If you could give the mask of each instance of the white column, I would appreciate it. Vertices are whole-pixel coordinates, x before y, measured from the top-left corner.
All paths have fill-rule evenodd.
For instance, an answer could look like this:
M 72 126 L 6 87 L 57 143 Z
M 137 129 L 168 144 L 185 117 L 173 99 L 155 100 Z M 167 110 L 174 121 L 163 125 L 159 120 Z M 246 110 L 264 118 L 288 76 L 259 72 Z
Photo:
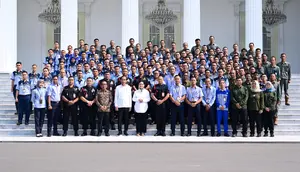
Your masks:
M 135 43 L 139 43 L 139 0 L 122 0 L 122 45 L 122 53 L 125 54 L 125 50 L 126 48 L 129 44 L 129 40 L 130 38 L 134 38 L 135 39 Z
M 92 3 L 90 2 L 86 2 L 88 3 L 84 3 L 85 19 L 85 42 L 92 43 L 93 43 L 93 41 L 91 37 L 91 11 L 90 13 L 91 9 L 91 5 Z
M 189 47 L 192 48 L 195 44 L 195 39 L 197 38 L 201 38 L 201 23 L 200 25 L 201 19 L 200 4 L 200 0 L 183 0 L 183 42 L 187 42 Z
M 17 61 L 17 0 L 0 0 L 0 20 L 3 24 L 0 28 L 0 37 L 2 41 L 0 41 L 0 61 L 1 59 L 0 68 L 0 72 L 10 73 L 11 72 L 15 69 L 15 64 Z
M 60 46 L 62 50 L 67 50 L 67 46 L 70 45 L 71 45 L 74 47 L 79 47 L 77 46 L 78 44 L 78 0 L 61 0 L 61 41 Z
M 235 36 L 235 43 L 238 44 L 240 43 L 240 37 L 239 39 L 240 33 L 240 7 L 241 1 L 233 0 L 234 1 L 229 1 L 233 3 L 234 7 L 234 11 L 235 25 L 234 29 L 236 30 L 234 30 Z
M 281 23 L 278 27 L 279 32 L 278 33 L 278 54 L 274 54 L 277 58 L 280 57 L 281 52 L 282 53 L 284 53 L 284 22 L 282 25 Z M 278 2 L 279 8 L 281 11 L 282 12 L 284 13 L 284 5 L 287 0 L 282 0 Z
M 262 0 L 245 0 L 245 18 L 246 22 L 245 31 L 246 29 L 245 47 L 249 48 L 248 47 L 249 43 L 252 42 L 254 43 L 256 48 L 261 48 L 263 53 L 263 36 L 262 9 Z

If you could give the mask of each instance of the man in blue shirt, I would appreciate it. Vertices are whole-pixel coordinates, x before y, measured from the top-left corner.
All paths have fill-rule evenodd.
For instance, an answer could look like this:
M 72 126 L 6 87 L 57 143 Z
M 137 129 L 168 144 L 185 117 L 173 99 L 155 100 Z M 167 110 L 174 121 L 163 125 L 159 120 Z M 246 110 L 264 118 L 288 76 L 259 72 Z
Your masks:
M 16 87 L 16 102 L 19 102 L 18 106 L 19 112 L 18 120 L 17 125 L 21 125 L 23 120 L 23 114 L 25 114 L 25 125 L 28 125 L 29 123 L 30 111 L 29 107 L 30 109 L 31 92 L 30 83 L 28 79 L 28 73 L 25 71 L 23 71 L 22 74 L 22 80 L 19 81 Z
M 18 83 L 22 78 L 22 72 L 23 72 L 22 68 L 22 64 L 21 62 L 17 62 L 16 65 L 16 70 L 12 72 L 10 79 L 11 79 L 11 92 L 13 92 L 14 99 L 18 98 L 16 96 L 16 87 Z M 16 109 L 16 113 L 15 113 L 17 116 L 18 112 L 18 103 L 16 100 L 15 105 Z
M 179 116 L 180 122 L 181 128 L 180 126 L 181 132 L 181 136 L 184 136 L 185 125 L 184 118 L 184 105 L 183 103 L 185 99 L 186 95 L 186 90 L 184 86 L 180 84 L 181 80 L 180 76 L 176 74 L 175 79 L 175 85 L 171 88 L 170 93 L 170 99 L 172 103 L 171 108 L 171 136 L 175 136 L 175 128 L 177 116 Z
M 191 136 L 192 121 L 194 113 L 196 115 L 197 123 L 197 134 L 198 138 L 200 136 L 201 128 L 201 115 L 200 108 L 201 110 L 200 104 L 202 101 L 203 94 L 201 88 L 197 86 L 196 87 L 197 80 L 193 75 L 191 78 L 191 86 L 187 88 L 187 94 L 185 102 L 188 104 L 188 135 L 186 136 Z
M 29 79 L 31 86 L 31 90 L 35 89 L 37 85 L 37 83 L 40 77 L 41 77 L 39 73 L 37 73 L 37 66 L 38 65 L 34 64 L 32 66 L 32 71 L 29 75 Z M 32 115 L 32 106 L 33 108 L 32 104 L 33 102 L 30 103 L 30 109 Z
M 84 86 L 86 85 L 85 80 L 83 78 L 83 74 L 81 70 L 78 70 L 77 73 L 77 77 L 75 77 L 75 86 L 76 86 L 80 89 Z
M 205 84 L 202 89 L 203 95 L 202 103 L 204 107 L 204 113 L 202 113 L 203 124 L 204 132 L 200 135 L 203 136 L 208 136 L 207 125 L 208 121 L 209 121 L 211 128 L 211 136 L 215 136 L 215 110 L 213 105 L 214 105 L 216 97 L 216 89 L 212 86 L 211 85 L 211 80 L 212 79 L 208 78 L 205 80 Z
M 228 137 L 229 136 L 228 131 L 228 110 L 230 103 L 230 93 L 229 89 L 226 88 L 225 80 L 221 79 L 219 82 L 219 87 L 216 92 L 216 98 L 217 116 L 217 135 L 218 137 L 221 136 L 221 122 L 223 118 L 224 132 L 224 136 Z

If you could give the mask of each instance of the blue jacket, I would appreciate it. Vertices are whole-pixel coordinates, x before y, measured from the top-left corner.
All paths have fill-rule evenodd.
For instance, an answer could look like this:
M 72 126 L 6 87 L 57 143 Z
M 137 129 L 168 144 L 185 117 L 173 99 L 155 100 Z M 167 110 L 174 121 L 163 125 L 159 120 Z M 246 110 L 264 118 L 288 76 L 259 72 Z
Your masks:
M 216 100 L 217 110 L 221 110 L 220 109 L 221 106 L 225 106 L 225 109 L 224 110 L 228 111 L 228 108 L 230 104 L 230 92 L 229 90 L 225 88 L 225 90 L 221 90 L 219 87 L 216 92 Z

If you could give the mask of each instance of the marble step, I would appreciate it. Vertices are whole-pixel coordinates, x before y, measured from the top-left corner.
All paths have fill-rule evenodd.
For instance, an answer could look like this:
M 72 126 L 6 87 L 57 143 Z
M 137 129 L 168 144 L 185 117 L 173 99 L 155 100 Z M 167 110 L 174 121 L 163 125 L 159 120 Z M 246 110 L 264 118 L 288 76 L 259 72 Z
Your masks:
M 278 114 L 278 119 L 280 120 L 283 119 L 281 120 L 300 120 L 300 112 L 299 114 L 294 114 L 288 115 Z M 299 121 L 299 125 L 300 123 L 300 121 Z
M 33 129 L 2 129 L 4 130 L 0 130 L 0 136 L 5 136 L 5 137 L 9 136 L 13 137 L 17 136 L 26 137 L 35 137 L 35 130 Z M 286 135 L 290 136 L 294 135 L 296 136 L 300 136 L 300 130 L 281 130 L 279 131 L 275 129 L 275 137 L 278 136 L 286 136 Z M 148 129 L 146 135 L 147 136 L 152 136 L 156 133 L 156 129 Z M 131 129 L 127 131 L 129 135 L 134 135 L 136 134 L 136 130 L 135 129 Z M 109 132 L 111 136 L 116 136 L 118 132 L 117 130 L 110 130 Z M 195 137 L 197 133 L 197 129 L 192 129 L 192 137 Z M 170 129 L 166 129 L 166 133 L 167 137 L 170 137 L 171 130 Z M 68 136 L 72 136 L 74 135 L 74 131 L 73 130 L 69 130 L 68 132 Z M 175 135 L 179 136 L 180 134 L 180 130 L 178 129 L 175 130 Z M 239 128 L 238 133 L 238 137 L 241 137 L 241 131 Z M 47 133 L 47 130 L 43 130 L 42 133 L 43 133 L 45 137 Z M 230 128 L 229 130 L 229 134 L 231 134 L 232 130 Z M 79 130 L 79 134 L 82 134 L 82 130 Z M 62 131 L 61 130 L 57 131 L 61 134 L 62 134 Z M 90 130 L 88 130 L 88 134 L 90 134 Z M 248 137 L 250 133 L 250 131 L 249 130 L 248 133 Z M 105 137 L 104 135 L 100 137 Z M 119 137 L 123 137 L 125 136 L 121 136 Z M 210 130 L 207 131 L 210 132 Z M 187 132 L 186 130 L 185 133 Z M 223 136 L 223 131 L 222 134 Z M 81 137 L 83 136 L 78 136 Z M 209 137 L 211 136 L 206 136 Z
M 281 117 L 283 116 L 279 116 L 278 121 L 278 125 L 294 124 L 299 124 L 300 126 L 300 119 L 293 119 L 295 118 L 291 119 L 286 119 Z

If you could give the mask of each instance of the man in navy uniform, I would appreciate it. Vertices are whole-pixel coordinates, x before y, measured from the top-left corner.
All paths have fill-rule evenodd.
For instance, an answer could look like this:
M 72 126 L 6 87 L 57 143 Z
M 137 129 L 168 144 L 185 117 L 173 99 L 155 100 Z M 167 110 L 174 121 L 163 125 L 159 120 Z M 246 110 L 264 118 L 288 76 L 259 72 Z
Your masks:
M 18 120 L 17 125 L 21 125 L 22 123 L 23 118 L 23 114 L 25 114 L 25 125 L 28 125 L 29 123 L 30 111 L 29 107 L 30 109 L 31 92 L 30 83 L 28 79 L 28 74 L 26 71 L 22 71 L 22 80 L 21 80 L 17 83 L 16 90 L 16 102 L 19 102 L 18 106 L 19 112 Z
M 18 83 L 22 78 L 22 64 L 21 62 L 17 62 L 16 65 L 16 70 L 12 72 L 11 77 L 11 92 L 13 92 L 14 99 L 18 98 L 16 96 L 16 87 Z M 15 113 L 17 116 L 18 112 L 18 103 L 16 100 L 15 105 L 16 109 L 16 113 Z

